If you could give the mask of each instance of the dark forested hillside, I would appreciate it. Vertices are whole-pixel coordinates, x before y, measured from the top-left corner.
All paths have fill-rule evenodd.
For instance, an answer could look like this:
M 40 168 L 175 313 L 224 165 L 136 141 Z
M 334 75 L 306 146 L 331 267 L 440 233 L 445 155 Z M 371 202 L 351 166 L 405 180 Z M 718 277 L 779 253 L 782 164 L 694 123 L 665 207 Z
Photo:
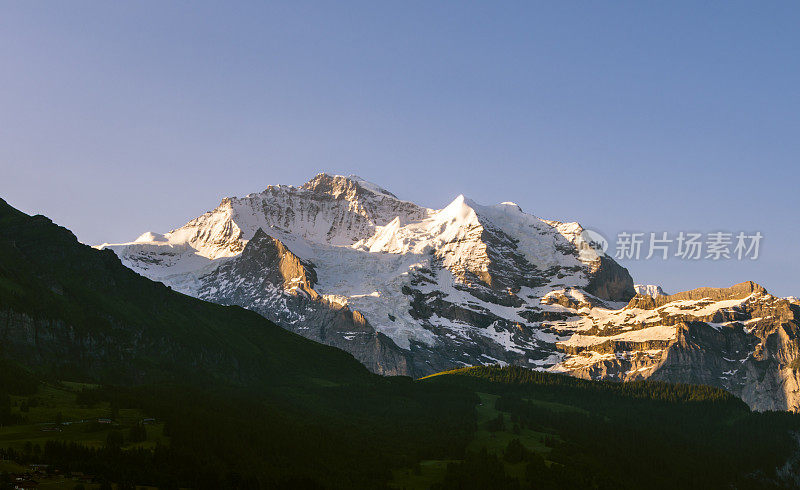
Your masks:
M 495 456 L 524 466 L 521 488 L 612 488 L 791 488 L 800 483 L 797 479 L 798 434 L 800 419 L 797 415 L 784 412 L 754 413 L 738 398 L 718 388 L 647 381 L 624 383 L 590 381 L 518 368 L 475 367 L 429 377 L 424 382 L 451 387 L 459 386 L 482 395 L 492 416 L 478 430 L 488 430 L 494 438 L 502 438 L 504 433 L 515 443 L 499 449 L 495 455 L 478 452 L 468 456 L 469 465 L 450 465 L 443 484 L 436 488 L 477 488 L 465 482 L 474 480 L 474 473 L 479 466 L 496 467 Z M 539 441 L 546 447 L 536 450 Z

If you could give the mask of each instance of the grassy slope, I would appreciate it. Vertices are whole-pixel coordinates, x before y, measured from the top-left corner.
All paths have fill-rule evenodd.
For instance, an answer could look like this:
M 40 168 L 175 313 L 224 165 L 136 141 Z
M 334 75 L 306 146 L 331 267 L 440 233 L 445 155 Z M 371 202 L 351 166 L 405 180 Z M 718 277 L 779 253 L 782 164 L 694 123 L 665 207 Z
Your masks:
M 159 421 L 145 426 L 146 440 L 139 442 L 127 441 L 129 430 L 151 415 L 135 408 L 119 408 L 114 411 L 108 402 L 89 405 L 79 403 L 78 396 L 82 390 L 96 388 L 95 384 L 65 382 L 56 384 L 39 383 L 34 393 L 10 396 L 12 408 L 11 413 L 26 419 L 22 423 L 10 425 L 0 425 L 0 447 L 13 449 L 24 453 L 28 448 L 38 446 L 39 450 L 49 441 L 74 442 L 88 447 L 101 448 L 105 446 L 109 432 L 116 431 L 127 436 L 122 448 L 128 450 L 139 448 L 153 449 L 159 445 L 168 445 L 170 441 L 164 434 L 164 421 Z M 63 475 L 39 475 L 35 477 L 41 488 L 56 490 L 71 490 L 80 482 L 89 490 L 100 488 L 99 484 L 86 482 Z M 25 473 L 30 468 L 12 461 L 0 461 L 0 472 Z M 113 424 L 98 424 L 97 419 L 113 417 Z M 51 427 L 60 427 L 61 431 L 55 432 L 42 430 Z M 28 404 L 33 406 L 23 410 L 23 406 Z
M 797 415 L 782 413 L 763 414 L 753 413 L 737 398 L 717 388 L 650 382 L 624 384 L 594 382 L 516 368 L 477 367 L 461 369 L 426 378 L 422 382 L 442 386 L 458 386 L 479 394 L 481 402 L 475 409 L 478 427 L 468 448 L 473 454 L 485 448 L 490 458 L 498 456 L 506 474 L 517 480 L 524 489 L 529 483 L 526 474 L 527 462 L 511 463 L 502 460 L 510 440 L 518 439 L 529 453 L 544 459 L 544 466 L 534 466 L 534 488 L 594 487 L 603 488 L 668 488 L 678 486 L 689 488 L 720 488 L 732 483 L 739 488 L 781 488 L 792 485 L 778 479 L 774 470 L 798 452 L 797 444 L 789 434 L 800 429 L 800 419 Z M 395 472 L 394 488 L 427 488 L 438 483 L 443 488 L 469 488 L 475 476 L 459 480 L 470 469 L 443 461 L 427 461 L 421 468 Z M 491 425 L 499 417 L 503 417 L 505 427 L 499 430 Z M 481 458 L 472 458 L 470 465 L 480 464 Z M 549 436 L 551 448 L 544 444 L 544 436 Z
M 481 401 L 476 410 L 476 420 L 478 428 L 473 439 L 467 449 L 473 451 L 477 451 L 484 447 L 493 453 L 501 454 L 512 439 L 519 439 L 522 444 L 530 450 L 542 453 L 547 453 L 551 450 L 544 445 L 545 432 L 535 431 L 528 428 L 520 428 L 519 432 L 515 432 L 513 423 L 508 415 L 496 409 L 495 405 L 499 395 L 477 392 Z M 503 417 L 505 429 L 498 431 L 488 430 L 487 424 L 498 417 Z M 574 407 L 564 406 L 567 410 Z
M 77 400 L 77 394 L 88 386 L 84 384 L 67 382 L 58 384 L 41 384 L 34 395 L 26 396 L 11 396 L 12 412 L 27 419 L 22 424 L 0 427 L 0 446 L 23 449 L 26 443 L 41 444 L 47 440 L 54 440 L 80 443 L 92 447 L 103 447 L 109 432 L 116 431 L 127 432 L 145 418 L 149 418 L 149 414 L 135 408 L 120 408 L 117 415 L 113 416 L 114 424 L 98 424 L 96 419 L 113 417 L 110 403 L 101 403 L 94 405 L 82 405 Z M 146 426 L 147 440 L 140 443 L 126 443 L 125 448 L 142 447 L 151 448 L 158 444 L 168 444 L 169 439 L 163 435 L 164 422 Z M 44 428 L 57 426 L 56 421 L 61 418 L 60 432 L 43 431 Z M 32 400 L 36 400 L 34 406 L 25 411 L 21 408 L 23 403 L 28 403 Z

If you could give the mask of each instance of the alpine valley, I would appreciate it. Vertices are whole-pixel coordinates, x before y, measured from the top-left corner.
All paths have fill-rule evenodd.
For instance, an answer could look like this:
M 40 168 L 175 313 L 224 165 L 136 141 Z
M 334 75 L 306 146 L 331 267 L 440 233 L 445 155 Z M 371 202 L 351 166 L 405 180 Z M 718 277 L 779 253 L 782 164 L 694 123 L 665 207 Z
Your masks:
M 710 386 L 645 380 L 625 382 L 590 380 L 514 366 L 475 366 L 417 379 L 372 374 L 350 354 L 294 334 L 251 310 L 195 299 L 133 272 L 114 253 L 80 244 L 72 233 L 42 216 L 28 216 L 0 200 L 0 490 L 16 488 L 305 489 L 561 490 L 575 488 L 618 489 L 779 489 L 800 487 L 800 415 L 784 411 L 754 411 L 730 392 Z M 317 242 L 284 232 L 280 240 L 256 229 L 212 259 L 191 252 L 202 247 L 157 245 L 151 265 L 173 259 L 175 268 L 205 261 L 203 270 L 178 272 L 172 284 L 207 288 L 238 280 L 242 288 L 226 287 L 230 295 L 260 286 L 265 302 L 298 314 L 298 321 L 283 324 L 311 336 L 313 317 L 322 323 L 313 334 L 384 363 L 403 358 L 407 369 L 427 365 L 414 359 L 417 354 L 447 365 L 445 342 L 471 350 L 477 364 L 482 348 L 517 363 L 506 350 L 542 351 L 562 359 L 548 368 L 582 360 L 582 345 L 601 356 L 593 337 L 632 336 L 653 327 L 604 334 L 621 314 L 606 297 L 628 288 L 625 273 L 606 258 L 582 267 L 581 255 L 569 257 L 568 239 L 523 215 L 511 214 L 541 227 L 541 241 L 557 249 L 535 267 L 500 229 L 461 225 L 493 211 L 460 202 L 452 234 L 464 236 L 444 244 L 431 237 L 431 251 L 391 254 Z M 319 285 L 331 280 L 320 264 L 325 252 L 373 256 L 372 272 L 386 278 L 403 259 L 410 272 L 395 279 L 420 327 L 403 315 L 408 334 L 402 337 L 346 304 L 350 298 L 335 299 Z M 634 297 L 637 320 L 646 325 L 660 314 L 693 315 L 780 315 L 784 304 L 750 283 L 727 291 L 701 291 L 678 296 Z M 687 367 L 693 358 L 701 369 L 713 370 L 716 353 L 707 353 L 704 335 L 723 332 L 736 350 L 733 320 L 762 335 L 760 323 L 726 316 L 705 327 L 693 319 L 678 333 L 685 350 L 647 339 L 669 356 L 685 351 L 683 364 L 658 367 L 679 376 L 697 376 Z M 433 231 L 442 214 L 424 210 L 429 217 L 396 228 L 396 247 L 420 228 Z M 503 315 L 527 309 L 543 316 L 519 322 L 517 333 L 502 341 Z M 621 361 L 585 364 L 576 374 L 605 376 L 628 367 Z M 481 344 L 472 346 L 443 320 L 448 310 L 481 313 L 449 320 Z M 484 257 L 484 268 L 442 251 L 449 248 Z M 607 348 L 633 353 L 636 341 L 610 338 Z M 437 300 L 429 287 L 448 274 L 454 279 Z M 774 351 L 781 334 L 769 334 L 758 355 Z M 234 215 L 220 226 L 235 234 L 244 234 Z M 576 286 L 557 287 L 558 267 Z M 352 200 L 329 198 L 329 206 L 356 207 Z M 350 230 L 374 226 L 351 216 Z M 366 184 L 337 179 L 361 194 Z M 154 244 L 177 238 L 178 231 L 165 238 L 149 237 Z M 490 239 L 509 243 L 482 249 Z M 351 259 L 352 272 L 369 276 Z M 308 244 L 302 258 L 290 250 Z M 406 206 L 390 200 L 372 206 Z M 529 282 L 515 292 L 512 280 Z M 494 226 L 508 226 L 496 212 Z M 497 340 L 480 332 L 495 328 Z M 349 225 L 338 220 L 340 237 Z M 287 193 L 305 195 L 313 192 L 287 189 Z M 564 323 L 561 329 L 542 325 Z
M 280 185 L 240 198 L 225 198 L 216 208 L 167 233 L 147 232 L 131 243 L 100 245 L 96 248 L 113 250 L 125 266 L 178 292 L 223 305 L 240 305 L 303 337 L 346 350 L 376 374 L 420 377 L 465 366 L 510 365 L 598 380 L 632 381 L 645 379 L 709 385 L 722 388 L 738 396 L 754 410 L 800 410 L 800 305 L 795 299 L 774 297 L 761 285 L 746 281 L 728 288 L 701 288 L 668 296 L 657 286 L 636 286 L 628 271 L 603 252 L 580 225 L 540 219 L 510 202 L 485 207 L 461 195 L 439 211 L 402 200 L 386 190 L 358 177 L 321 174 L 299 187 Z

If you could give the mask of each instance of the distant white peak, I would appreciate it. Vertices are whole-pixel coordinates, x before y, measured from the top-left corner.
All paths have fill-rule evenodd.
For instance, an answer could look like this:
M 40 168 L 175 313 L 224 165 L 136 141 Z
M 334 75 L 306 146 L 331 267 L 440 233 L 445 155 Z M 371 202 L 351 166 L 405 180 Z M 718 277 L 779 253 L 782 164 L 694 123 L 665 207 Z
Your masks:
M 149 231 L 139 236 L 133 243 L 141 243 L 164 242 L 169 241 L 165 235 Z
M 516 203 L 510 201 L 506 201 L 498 204 L 495 206 L 496 208 L 512 210 L 520 212 L 523 212 L 522 208 Z
M 474 221 L 478 218 L 474 207 L 478 207 L 473 201 L 467 198 L 463 194 L 456 197 L 451 203 L 434 215 L 435 218 L 440 221 L 449 220 L 460 222 Z
M 652 297 L 665 296 L 667 295 L 662 288 L 658 285 L 647 285 L 635 284 L 634 289 L 637 294 L 647 295 Z

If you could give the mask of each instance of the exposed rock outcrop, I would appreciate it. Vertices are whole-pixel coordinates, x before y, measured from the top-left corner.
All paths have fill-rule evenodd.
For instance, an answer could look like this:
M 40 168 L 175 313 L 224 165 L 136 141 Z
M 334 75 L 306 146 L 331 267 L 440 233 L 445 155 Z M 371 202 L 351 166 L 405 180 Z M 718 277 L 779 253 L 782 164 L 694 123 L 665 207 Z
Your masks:
M 798 386 L 798 369 L 800 362 L 798 331 L 800 308 L 784 299 L 774 297 L 758 284 L 746 282 L 727 288 L 701 288 L 672 295 L 656 297 L 637 295 L 623 310 L 583 309 L 581 319 L 563 324 L 560 328 L 578 332 L 557 346 L 568 356 L 555 368 L 583 378 L 629 380 L 646 379 L 703 384 L 721 387 L 739 396 L 753 408 L 759 410 L 800 410 L 800 390 Z M 566 303 L 567 307 L 574 309 L 576 305 Z
M 586 291 L 600 298 L 615 301 L 627 301 L 636 295 L 633 285 L 633 281 L 627 269 L 626 269 L 607 256 L 600 256 L 595 263 L 590 264 L 590 270 L 591 278 L 587 287 Z
M 767 292 L 765 288 L 751 281 L 746 281 L 727 288 L 719 288 L 703 287 L 670 295 L 651 296 L 649 295 L 638 295 L 630 300 L 629 306 L 647 309 L 651 309 L 659 307 L 675 301 L 688 300 L 697 300 L 706 299 L 712 301 L 719 301 L 731 299 L 742 299 L 747 297 L 754 293 L 763 294 Z

